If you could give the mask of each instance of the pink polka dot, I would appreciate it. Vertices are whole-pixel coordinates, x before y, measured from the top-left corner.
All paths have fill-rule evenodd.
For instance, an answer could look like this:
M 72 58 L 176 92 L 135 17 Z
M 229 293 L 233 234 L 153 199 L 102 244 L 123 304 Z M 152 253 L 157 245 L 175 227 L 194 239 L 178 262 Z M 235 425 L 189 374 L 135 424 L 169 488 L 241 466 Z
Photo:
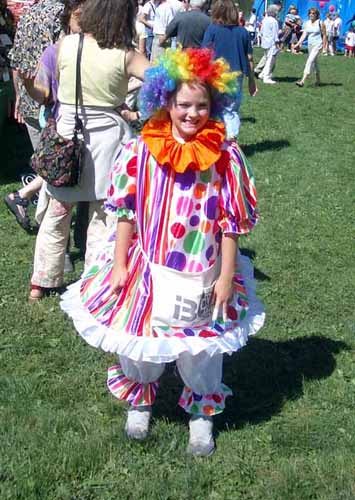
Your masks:
M 199 335 L 200 337 L 204 338 L 213 337 L 217 336 L 217 334 L 207 330 L 202 330 Z
M 183 237 L 186 231 L 184 226 L 180 223 L 175 223 L 171 226 L 170 230 L 173 236 L 178 239 L 179 238 Z
M 199 272 L 203 271 L 203 266 L 200 262 L 193 260 L 188 265 L 188 271 L 191 272 Z
M 195 210 L 200 210 L 201 208 L 201 204 L 199 203 L 197 203 L 195 207 L 197 209 Z
M 219 395 L 217 394 L 213 394 L 213 396 L 212 396 L 214 401 L 217 403 L 221 403 L 223 398 Z
M 228 317 L 232 320 L 237 320 L 238 318 L 238 313 L 236 309 L 234 307 L 230 306 L 229 305 L 227 312 Z
M 178 200 L 176 210 L 178 215 L 183 216 L 188 216 L 191 214 L 193 207 L 193 202 L 190 197 L 185 196 L 181 196 Z
M 127 172 L 129 176 L 135 177 L 136 176 L 137 164 L 137 160 L 135 157 L 130 159 L 128 163 L 126 169 L 127 167 Z

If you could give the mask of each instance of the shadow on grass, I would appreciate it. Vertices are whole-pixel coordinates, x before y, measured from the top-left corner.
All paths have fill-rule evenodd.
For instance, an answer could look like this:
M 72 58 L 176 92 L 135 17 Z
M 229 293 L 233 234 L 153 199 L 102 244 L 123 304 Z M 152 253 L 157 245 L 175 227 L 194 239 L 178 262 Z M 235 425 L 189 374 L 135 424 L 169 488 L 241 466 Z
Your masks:
M 290 146 L 290 142 L 288 140 L 284 140 L 279 140 L 274 141 L 270 140 L 265 140 L 261 142 L 252 144 L 243 145 L 242 148 L 245 155 L 249 157 L 257 153 L 261 153 L 265 151 L 272 150 L 279 150 Z
M 259 269 L 254 266 L 254 276 L 257 281 L 271 281 L 271 278 Z M 257 253 L 253 250 L 248 249 L 244 248 L 240 248 L 240 253 L 245 256 L 246 256 L 251 260 L 253 261 Z
M 299 78 L 295 77 L 291 77 L 285 76 L 287 77 L 275 77 L 276 81 L 278 82 L 287 83 L 291 83 L 295 82 L 299 80 Z
M 246 123 L 251 123 L 255 124 L 257 120 L 256 119 L 255 117 L 248 116 L 246 117 L 241 117 L 241 122 Z
M 232 356 L 225 356 L 223 382 L 233 390 L 234 396 L 228 398 L 225 411 L 215 418 L 215 428 L 217 433 L 231 427 L 241 427 L 247 424 L 255 425 L 267 420 L 281 412 L 285 401 L 299 399 L 303 394 L 303 384 L 305 380 L 319 380 L 329 377 L 333 372 L 336 366 L 336 360 L 335 355 L 350 348 L 343 342 L 320 336 L 295 338 L 282 342 L 277 342 L 256 338 L 251 339 L 245 347 Z M 182 410 L 175 409 L 183 385 L 175 372 L 174 367 L 170 365 L 162 378 L 154 413 L 155 417 L 163 417 L 175 421 L 186 421 L 188 417 Z
M 321 82 L 319 85 L 319 87 L 338 87 L 343 86 L 343 84 L 338 82 Z
M 5 184 L 18 181 L 20 183 L 22 174 L 30 170 L 29 164 L 29 160 L 32 153 L 32 146 L 25 126 L 19 124 L 13 120 L 7 120 L 2 137 L 0 139 L 1 162 L 0 177 L 0 184 Z

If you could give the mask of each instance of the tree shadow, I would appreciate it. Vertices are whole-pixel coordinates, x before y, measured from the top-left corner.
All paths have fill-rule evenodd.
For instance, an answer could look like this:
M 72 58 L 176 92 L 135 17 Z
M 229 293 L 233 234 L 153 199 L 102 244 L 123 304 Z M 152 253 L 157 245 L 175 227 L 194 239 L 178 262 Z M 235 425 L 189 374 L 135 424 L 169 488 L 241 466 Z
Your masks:
M 257 143 L 244 145 L 242 148 L 244 153 L 248 157 L 252 156 L 257 153 L 261 153 L 265 151 L 272 150 L 279 150 L 290 146 L 290 142 L 288 140 L 284 140 L 276 140 L 275 141 L 269 140 L 265 140 L 261 142 Z
M 255 425 L 268 420 L 281 412 L 285 402 L 289 400 L 295 400 L 303 396 L 303 380 L 319 380 L 329 377 L 336 368 L 336 360 L 335 355 L 344 350 L 350 349 L 347 343 L 320 336 L 298 338 L 280 342 L 255 338 L 250 340 L 247 346 L 231 356 L 225 356 L 223 382 L 233 390 L 233 396 L 227 399 L 225 411 L 215 418 L 215 429 L 217 433 L 229 428 L 240 428 L 246 425 Z M 156 417 L 164 417 L 171 421 L 186 422 L 188 417 L 184 411 L 176 406 L 182 389 L 182 384 L 180 378 L 176 373 L 175 366 L 170 364 L 162 377 L 154 412 Z

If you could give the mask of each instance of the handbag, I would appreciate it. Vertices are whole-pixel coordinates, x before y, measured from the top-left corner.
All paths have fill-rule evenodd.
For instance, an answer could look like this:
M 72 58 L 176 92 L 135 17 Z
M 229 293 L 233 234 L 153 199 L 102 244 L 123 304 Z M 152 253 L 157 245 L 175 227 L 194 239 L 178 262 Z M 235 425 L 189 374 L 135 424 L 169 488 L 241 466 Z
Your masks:
M 49 118 L 45 127 L 42 132 L 39 143 L 31 158 L 31 165 L 33 170 L 49 184 L 56 187 L 73 187 L 79 183 L 84 158 L 85 148 L 85 144 L 83 140 L 78 138 L 78 134 L 83 132 L 83 124 L 78 113 L 79 95 L 81 88 L 81 74 L 80 67 L 84 36 L 83 33 L 80 33 L 76 64 L 75 116 L 75 122 L 73 135 L 72 139 L 63 138 L 57 131 L 55 118 Z

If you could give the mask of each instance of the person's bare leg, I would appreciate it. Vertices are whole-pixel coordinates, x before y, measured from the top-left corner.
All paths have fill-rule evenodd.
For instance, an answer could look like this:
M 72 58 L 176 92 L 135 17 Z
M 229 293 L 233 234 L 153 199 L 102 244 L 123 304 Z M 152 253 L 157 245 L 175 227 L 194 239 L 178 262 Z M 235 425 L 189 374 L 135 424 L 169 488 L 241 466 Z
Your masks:
M 41 188 L 43 183 L 43 179 L 39 176 L 37 176 L 28 184 L 19 190 L 18 192 L 21 198 L 27 199 L 30 200 L 34 195 L 38 193 Z

